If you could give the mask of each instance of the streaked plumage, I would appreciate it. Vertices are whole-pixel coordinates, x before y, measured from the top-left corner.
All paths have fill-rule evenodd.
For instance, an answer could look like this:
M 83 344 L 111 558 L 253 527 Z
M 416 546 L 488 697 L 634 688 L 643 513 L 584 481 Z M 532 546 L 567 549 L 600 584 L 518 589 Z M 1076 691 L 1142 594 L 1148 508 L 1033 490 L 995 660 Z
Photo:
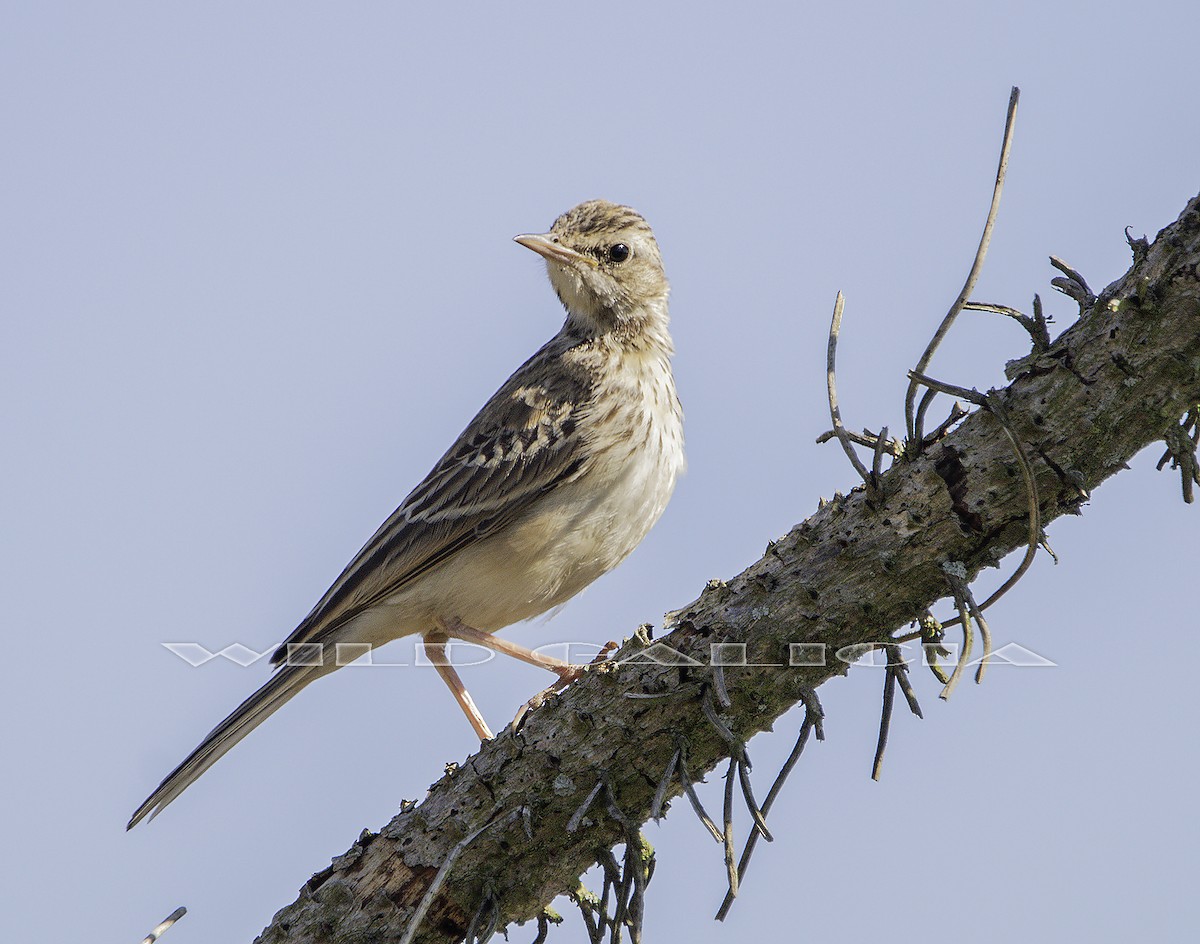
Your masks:
M 546 257 L 549 278 L 568 315 L 562 330 L 519 368 L 493 396 L 428 475 L 385 522 L 275 654 L 276 674 L 220 724 L 136 811 L 128 826 L 160 811 L 240 739 L 307 684 L 338 667 L 337 644 L 381 645 L 400 636 L 420 634 L 435 643 L 448 637 L 469 638 L 526 659 L 521 647 L 484 636 L 560 605 L 629 555 L 661 514 L 683 467 L 682 417 L 670 368 L 666 280 L 654 235 L 642 217 L 629 208 L 596 199 L 561 215 L 547 234 L 516 239 Z M 481 736 L 491 736 L 450 666 L 439 668 Z

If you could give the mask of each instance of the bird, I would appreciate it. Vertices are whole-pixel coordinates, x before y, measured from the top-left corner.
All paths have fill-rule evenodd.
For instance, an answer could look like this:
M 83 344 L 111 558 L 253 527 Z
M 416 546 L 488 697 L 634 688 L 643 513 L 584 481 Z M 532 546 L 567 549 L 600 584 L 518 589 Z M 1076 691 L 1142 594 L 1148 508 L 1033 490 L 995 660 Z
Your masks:
M 372 536 L 273 656 L 274 675 L 207 735 L 134 812 L 126 829 L 157 815 L 225 753 L 307 685 L 369 649 L 408 635 L 421 637 L 426 652 L 482 742 L 493 736 L 445 651 L 451 638 L 477 644 L 554 672 L 560 689 L 585 669 L 492 635 L 506 626 L 553 611 L 631 554 L 662 514 L 685 467 L 682 411 L 672 372 L 668 306 L 669 286 L 657 240 L 643 216 L 630 207 L 596 198 L 561 214 L 546 233 L 514 236 L 516 242 L 543 257 L 551 285 L 567 314 L 561 329 L 510 376 L 480 410 L 434 467 Z

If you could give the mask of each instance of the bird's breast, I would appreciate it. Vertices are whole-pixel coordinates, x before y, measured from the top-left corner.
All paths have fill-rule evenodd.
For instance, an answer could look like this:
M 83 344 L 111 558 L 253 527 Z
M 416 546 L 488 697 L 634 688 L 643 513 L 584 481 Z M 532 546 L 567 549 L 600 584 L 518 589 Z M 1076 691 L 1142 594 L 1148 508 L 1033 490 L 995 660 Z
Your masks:
M 584 455 L 581 475 L 554 488 L 502 531 L 460 552 L 421 583 L 420 589 L 395 601 L 413 615 L 451 617 L 490 633 L 518 621 L 535 617 L 562 604 L 627 557 L 662 514 L 684 465 L 682 417 L 666 357 L 657 362 L 627 364 L 615 376 L 603 375 L 594 397 L 580 416 Z

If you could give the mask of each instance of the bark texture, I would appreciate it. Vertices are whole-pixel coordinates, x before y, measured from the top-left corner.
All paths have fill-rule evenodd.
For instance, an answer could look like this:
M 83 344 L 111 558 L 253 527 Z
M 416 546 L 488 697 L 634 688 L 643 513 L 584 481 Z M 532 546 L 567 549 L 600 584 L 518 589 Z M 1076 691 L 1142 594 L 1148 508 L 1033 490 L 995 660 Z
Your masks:
M 614 658 L 626 663 L 594 672 L 527 717 L 519 731 L 507 729 L 432 787 L 428 797 L 375 833 L 366 830 L 346 853 L 309 880 L 294 903 L 279 911 L 259 943 L 400 941 L 443 862 L 454 857 L 414 939 L 423 942 L 460 941 L 483 899 L 493 900 L 500 925 L 534 919 L 555 896 L 576 889 L 581 874 L 646 820 L 664 771 L 681 744 L 694 781 L 730 755 L 731 747 L 701 706 L 714 681 L 709 659 L 711 644 L 746 643 L 748 662 L 783 664 L 725 668 L 731 706 L 719 711 L 719 721 L 743 740 L 768 727 L 805 694 L 847 668 L 833 653 L 846 646 L 879 644 L 949 593 L 944 564 L 960 563 L 970 578 L 1026 542 L 1028 496 L 1012 446 L 994 415 L 979 409 L 921 457 L 900 461 L 884 475 L 878 495 L 860 488 L 825 505 L 769 548 L 760 560 L 726 583 L 712 582 L 694 602 L 669 615 L 660 641 L 695 660 L 697 667 L 658 664 L 671 651 L 655 648 L 644 631 L 626 642 Z M 1199 196 L 1149 245 L 1134 245 L 1135 264 L 1045 351 L 1023 362 L 1011 385 L 992 393 L 1030 457 L 1040 492 L 1043 524 L 1079 509 L 1082 488 L 1090 492 L 1150 443 L 1163 439 L 1200 395 L 1200 201 Z M 790 643 L 826 644 L 826 666 L 787 667 Z M 572 818 L 599 782 L 605 784 L 584 816 Z M 681 795 L 678 775 L 667 796 Z

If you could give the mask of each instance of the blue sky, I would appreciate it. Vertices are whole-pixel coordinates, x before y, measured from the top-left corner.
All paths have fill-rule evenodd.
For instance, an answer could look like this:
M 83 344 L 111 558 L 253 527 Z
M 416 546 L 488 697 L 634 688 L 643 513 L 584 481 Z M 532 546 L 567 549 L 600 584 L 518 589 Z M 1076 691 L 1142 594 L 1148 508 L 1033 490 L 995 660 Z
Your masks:
M 986 210 L 1009 86 L 1023 88 L 1009 182 L 978 298 L 1027 308 L 1038 290 L 1061 328 L 1075 307 L 1049 289 L 1048 254 L 1063 256 L 1099 288 L 1128 268 L 1123 228 L 1154 234 L 1198 191 L 1194 4 L 827 5 L 580 5 L 80 4 L 46 2 L 9 9 L 1 39 L 0 411 L 8 452 L 0 471 L 5 632 L 22 658 L 4 684 L 6 891 L 0 936 L 137 940 L 179 903 L 191 909 L 166 942 L 249 941 L 311 874 L 473 750 L 471 731 L 429 669 L 344 670 L 303 692 L 149 826 L 124 834 L 126 817 L 174 763 L 267 675 L 263 664 L 189 666 L 162 643 L 265 648 L 283 637 L 508 373 L 558 328 L 562 317 L 537 258 L 509 240 L 598 195 L 639 207 L 656 229 L 668 269 L 690 467 L 662 521 L 628 562 L 572 602 L 553 622 L 509 630 L 522 643 L 617 638 L 693 598 L 708 579 L 733 575 L 853 476 L 836 447 L 812 442 L 825 428 L 824 343 L 835 292 L 847 293 L 839 382 L 846 424 L 901 427 L 904 376 L 960 287 Z M 932 678 L 917 676 L 926 720 L 897 716 L 882 783 L 869 781 L 881 678 L 867 667 L 823 688 L 829 740 L 811 747 L 770 817 L 777 842 L 763 847 L 726 924 L 711 921 L 724 891 L 720 853 L 685 809 L 646 831 L 660 858 L 648 903 L 647 940 L 927 940 L 934 932 L 987 941 L 1187 939 L 1197 843 L 1191 644 L 1200 520 L 1151 452 L 1097 492 L 1082 516 L 1051 527 L 1058 566 L 1043 558 L 992 614 L 992 631 L 1057 663 L 1053 669 L 998 669 L 941 705 Z M 1019 328 L 985 315 L 965 315 L 933 369 L 948 381 L 987 388 L 1026 347 Z M 492 663 L 464 673 L 484 713 L 499 727 L 546 679 L 526 666 Z M 750 746 L 759 772 L 785 757 L 799 719 L 790 714 Z M 586 939 L 572 915 L 556 941 Z

